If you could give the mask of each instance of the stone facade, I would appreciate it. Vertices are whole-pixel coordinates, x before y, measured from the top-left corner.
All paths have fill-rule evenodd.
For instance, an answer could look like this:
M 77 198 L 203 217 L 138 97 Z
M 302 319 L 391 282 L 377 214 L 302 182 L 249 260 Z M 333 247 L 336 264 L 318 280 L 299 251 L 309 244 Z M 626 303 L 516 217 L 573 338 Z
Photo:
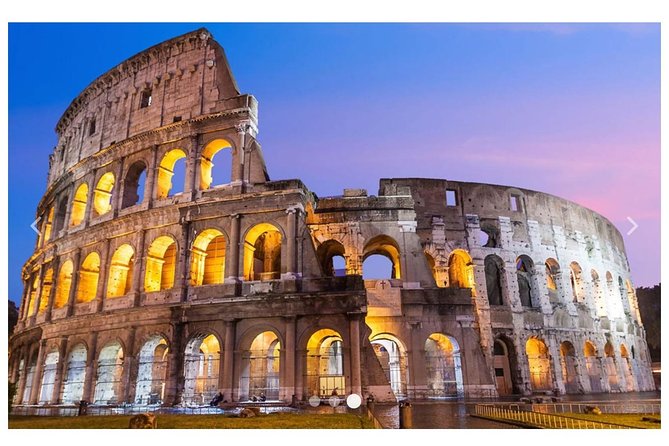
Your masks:
M 313 395 L 373 394 L 377 400 L 477 397 L 544 392 L 610 392 L 654 389 L 645 338 L 621 235 L 608 220 L 590 210 L 548 194 L 503 186 L 427 179 L 381 179 L 378 197 L 361 190 L 346 190 L 342 196 L 318 198 L 299 180 L 270 181 L 257 138 L 257 100 L 239 92 L 222 50 L 206 29 L 201 29 L 147 49 L 99 77 L 74 100 L 57 124 L 58 144 L 51 158 L 47 190 L 37 209 L 41 230 L 34 253 L 22 269 L 25 289 L 16 330 L 10 339 L 9 380 L 18 383 L 17 404 L 74 404 L 83 399 L 99 405 L 131 404 L 201 405 L 221 392 L 226 401 L 270 400 L 303 401 Z M 362 280 L 363 263 L 372 256 L 384 256 L 393 266 L 385 279 Z M 183 185 L 177 183 L 177 166 L 184 167 Z M 222 183 L 214 166 L 225 167 Z

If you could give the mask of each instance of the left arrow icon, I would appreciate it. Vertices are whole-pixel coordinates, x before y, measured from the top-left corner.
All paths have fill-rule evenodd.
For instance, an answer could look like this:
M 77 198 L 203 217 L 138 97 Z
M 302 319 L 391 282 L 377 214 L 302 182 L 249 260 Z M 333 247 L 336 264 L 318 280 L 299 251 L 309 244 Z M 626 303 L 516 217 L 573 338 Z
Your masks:
M 40 232 L 39 229 L 37 227 L 38 222 L 41 220 L 41 217 L 37 218 L 30 226 L 39 236 Z

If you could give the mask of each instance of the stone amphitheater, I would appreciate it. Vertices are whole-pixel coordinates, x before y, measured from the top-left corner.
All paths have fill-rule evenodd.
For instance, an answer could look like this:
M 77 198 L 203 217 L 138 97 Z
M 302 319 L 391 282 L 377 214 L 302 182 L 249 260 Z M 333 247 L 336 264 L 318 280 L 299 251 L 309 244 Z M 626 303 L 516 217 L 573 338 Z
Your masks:
M 372 395 L 378 401 L 492 397 L 510 395 L 654 391 L 649 355 L 621 233 L 603 216 L 560 197 L 515 187 L 434 179 L 381 179 L 377 197 L 359 189 L 345 189 L 342 196 L 318 197 L 298 179 L 270 180 L 258 139 L 258 102 L 253 96 L 240 93 L 222 48 L 204 28 L 150 47 L 100 76 L 73 100 L 57 124 L 58 143 L 51 156 L 46 190 L 37 210 L 40 231 L 35 250 L 23 268 L 24 291 L 18 324 L 10 339 L 9 380 L 18 384 L 15 405 L 77 405 L 82 399 L 98 406 L 205 406 L 220 392 L 226 402 L 262 401 L 299 402 L 317 396 Z M 363 280 L 363 270 L 371 258 L 388 264 L 384 277 Z

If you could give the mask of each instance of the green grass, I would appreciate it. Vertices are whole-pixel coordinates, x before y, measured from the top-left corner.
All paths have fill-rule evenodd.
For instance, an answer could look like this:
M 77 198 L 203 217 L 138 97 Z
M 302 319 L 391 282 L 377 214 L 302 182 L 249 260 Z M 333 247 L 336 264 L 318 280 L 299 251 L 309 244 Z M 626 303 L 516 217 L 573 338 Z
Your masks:
M 661 424 L 646 421 L 642 421 L 642 417 L 650 417 L 660 419 L 660 414 L 605 414 L 599 415 L 575 413 L 565 413 L 560 415 L 591 421 L 599 421 L 601 422 L 618 424 L 637 428 L 650 429 L 661 429 Z
M 238 418 L 233 416 L 217 415 L 157 415 L 158 428 L 165 429 L 362 429 L 370 429 L 374 427 L 366 417 L 353 414 L 297 414 L 279 413 L 250 418 Z M 127 415 L 107 416 L 61 417 L 23 416 L 15 416 L 9 415 L 9 429 L 123 429 L 128 427 L 131 416 Z

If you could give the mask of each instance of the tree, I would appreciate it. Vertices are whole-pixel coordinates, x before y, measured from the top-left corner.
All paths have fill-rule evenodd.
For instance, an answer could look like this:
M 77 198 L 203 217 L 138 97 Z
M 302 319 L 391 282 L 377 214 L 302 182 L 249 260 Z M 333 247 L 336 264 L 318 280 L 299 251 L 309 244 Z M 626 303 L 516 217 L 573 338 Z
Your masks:
M 652 362 L 660 362 L 661 358 L 660 343 L 661 345 L 661 329 L 660 325 L 661 319 L 661 283 L 651 288 L 641 287 L 636 289 L 637 298 L 642 321 L 646 332 L 646 338 Z

